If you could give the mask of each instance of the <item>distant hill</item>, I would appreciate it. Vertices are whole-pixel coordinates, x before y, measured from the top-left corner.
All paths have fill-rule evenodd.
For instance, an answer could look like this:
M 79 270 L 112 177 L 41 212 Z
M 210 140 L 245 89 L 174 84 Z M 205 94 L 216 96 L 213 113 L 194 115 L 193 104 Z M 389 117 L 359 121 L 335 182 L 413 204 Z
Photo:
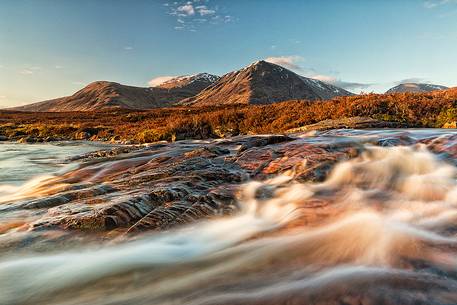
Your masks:
M 437 90 L 441 90 L 448 89 L 448 87 L 438 85 L 423 83 L 404 83 L 399 85 L 398 85 L 386 91 L 387 94 L 394 93 L 403 93 L 408 92 L 415 93 L 428 92 Z
M 12 108 L 14 110 L 24 111 L 45 112 L 84 111 L 91 111 L 112 108 L 139 109 L 150 109 L 171 106 L 184 99 L 195 95 L 218 79 L 219 77 L 205 73 L 201 73 L 193 76 L 188 76 L 178 77 L 168 81 L 156 87 L 144 88 L 140 87 L 128 86 L 113 82 L 103 81 L 94 82 L 70 96 L 40 102 L 18 107 Z
M 216 105 L 243 104 L 268 104 L 287 100 L 298 99 L 316 100 L 329 99 L 338 96 L 346 96 L 354 94 L 341 88 L 313 79 L 303 77 L 283 67 L 264 61 L 259 61 L 237 71 L 231 72 L 223 76 L 216 82 L 195 96 L 182 101 L 181 104 L 197 106 Z

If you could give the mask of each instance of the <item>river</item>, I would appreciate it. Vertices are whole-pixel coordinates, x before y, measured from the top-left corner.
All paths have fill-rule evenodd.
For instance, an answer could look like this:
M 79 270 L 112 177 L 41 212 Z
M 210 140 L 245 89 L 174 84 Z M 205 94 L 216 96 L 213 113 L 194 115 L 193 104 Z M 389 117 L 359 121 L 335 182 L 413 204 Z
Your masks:
M 86 153 L 110 147 L 99 144 L 82 143 L 61 145 L 0 144 L 0 304 L 314 304 L 457 304 L 457 130 L 412 130 L 339 130 L 291 135 L 241 136 L 228 139 L 160 143 L 123 153 L 96 157 Z

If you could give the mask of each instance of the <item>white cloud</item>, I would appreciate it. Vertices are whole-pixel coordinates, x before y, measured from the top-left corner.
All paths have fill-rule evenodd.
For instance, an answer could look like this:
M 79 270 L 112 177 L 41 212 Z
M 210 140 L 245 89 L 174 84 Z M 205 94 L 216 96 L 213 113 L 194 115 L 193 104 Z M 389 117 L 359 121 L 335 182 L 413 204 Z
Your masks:
M 129 51 L 135 49 L 131 46 L 124 46 L 123 49 Z
M 188 16 L 191 16 L 195 14 L 195 10 L 191 2 L 187 2 L 186 4 L 178 7 L 177 10 L 178 12 L 182 12 L 184 14 Z
M 298 63 L 304 60 L 301 56 L 294 55 L 292 56 L 287 56 L 269 57 L 265 59 L 265 61 L 282 66 L 289 69 L 300 71 L 304 70 L 303 69 Z
M 176 77 L 177 76 L 160 76 L 152 79 L 148 82 L 149 86 L 154 87 L 158 86 Z
M 167 8 L 169 16 L 174 16 L 176 20 L 175 30 L 184 30 L 194 32 L 206 24 L 216 25 L 230 23 L 236 19 L 233 16 L 226 14 L 223 7 L 216 5 L 211 5 L 211 0 L 194 0 L 188 1 L 181 1 L 167 2 L 165 6 Z
M 55 65 L 55 67 L 53 68 L 58 69 L 63 69 L 64 67 L 60 65 Z

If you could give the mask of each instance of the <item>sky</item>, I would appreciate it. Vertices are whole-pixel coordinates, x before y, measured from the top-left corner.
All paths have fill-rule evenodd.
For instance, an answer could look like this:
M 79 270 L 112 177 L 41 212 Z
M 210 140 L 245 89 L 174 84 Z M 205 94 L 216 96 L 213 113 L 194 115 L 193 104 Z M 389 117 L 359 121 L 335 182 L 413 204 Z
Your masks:
M 146 87 L 173 76 L 194 74 L 204 72 L 221 75 L 262 59 L 285 66 L 299 74 L 333 83 L 354 92 L 382 92 L 401 82 L 427 82 L 449 86 L 457 86 L 457 0 L 289 0 L 285 1 L 273 0 L 195 0 L 189 1 L 129 0 L 0 0 L 0 107 L 20 105 L 72 94 L 92 81 L 107 80 L 130 85 Z

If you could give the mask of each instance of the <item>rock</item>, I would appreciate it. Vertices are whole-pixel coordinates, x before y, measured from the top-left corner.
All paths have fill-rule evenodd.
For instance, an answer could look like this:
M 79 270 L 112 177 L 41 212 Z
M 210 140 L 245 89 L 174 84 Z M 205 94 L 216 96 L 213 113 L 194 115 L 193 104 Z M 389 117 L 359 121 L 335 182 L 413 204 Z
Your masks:
M 7 141 L 10 139 L 8 137 L 1 135 L 0 136 L 0 141 Z
M 49 136 L 45 138 L 44 141 L 47 142 L 52 142 L 59 141 L 60 139 L 55 137 Z
M 91 136 L 88 132 L 80 131 L 82 132 L 77 132 L 74 137 L 76 141 L 77 140 L 86 140 L 90 138 Z
M 358 156 L 363 150 L 362 145 L 347 141 L 337 141 L 348 132 L 345 130 L 327 131 L 317 142 L 315 137 L 298 134 L 293 136 L 275 135 L 253 136 L 239 136 L 226 139 L 199 141 L 183 141 L 136 146 L 124 146 L 92 153 L 72 159 L 81 165 L 77 169 L 63 174 L 52 181 L 50 185 L 39 185 L 40 192 L 46 191 L 46 196 L 24 199 L 8 207 L 13 214 L 19 211 L 25 215 L 22 219 L 33 233 L 55 231 L 71 233 L 87 231 L 111 237 L 117 234 L 132 233 L 148 230 L 165 230 L 201 219 L 230 214 L 238 210 L 237 199 L 241 183 L 251 180 L 261 181 L 282 175 L 288 176 L 299 182 L 314 181 L 323 181 L 337 162 Z M 455 136 L 428 138 L 420 142 L 436 153 L 457 156 L 457 142 Z M 399 132 L 375 139 L 368 137 L 365 141 L 373 145 L 399 145 L 419 143 L 417 138 Z M 62 188 L 54 188 L 56 183 L 60 183 Z M 309 221 L 318 216 L 309 216 Z

